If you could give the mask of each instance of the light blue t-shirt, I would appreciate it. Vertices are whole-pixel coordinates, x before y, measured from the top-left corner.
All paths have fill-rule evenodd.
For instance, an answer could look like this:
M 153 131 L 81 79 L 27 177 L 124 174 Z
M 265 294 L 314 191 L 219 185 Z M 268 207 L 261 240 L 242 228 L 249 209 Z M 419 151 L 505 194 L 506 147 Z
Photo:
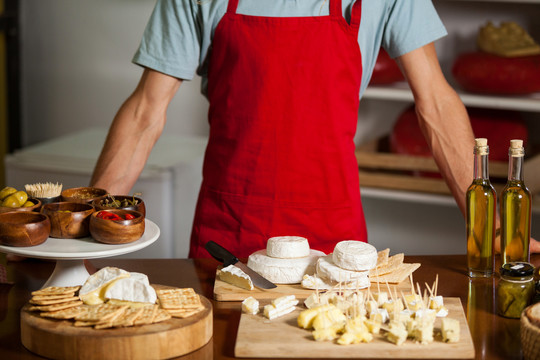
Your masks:
M 196 73 L 202 76 L 202 93 L 206 94 L 207 61 L 215 29 L 227 9 L 228 0 L 158 0 L 143 35 L 140 46 L 133 59 L 135 63 L 184 80 L 191 80 Z M 445 36 L 447 33 L 430 0 L 362 0 L 362 13 L 358 40 L 362 55 L 363 72 L 360 96 L 368 85 L 380 47 L 384 47 L 393 59 Z M 240 0 L 236 13 L 247 15 L 277 17 L 320 16 L 329 15 L 329 0 Z M 342 0 L 342 7 L 345 18 L 349 21 L 354 0 Z

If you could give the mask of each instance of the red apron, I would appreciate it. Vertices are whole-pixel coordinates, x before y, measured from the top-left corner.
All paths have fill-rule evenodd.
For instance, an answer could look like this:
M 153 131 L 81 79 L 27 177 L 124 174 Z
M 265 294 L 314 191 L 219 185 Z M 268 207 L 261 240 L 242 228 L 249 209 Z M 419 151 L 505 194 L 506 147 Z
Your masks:
M 360 199 L 360 190 L 353 138 L 356 131 L 360 84 L 362 75 L 361 54 L 357 40 L 362 1 L 354 3 L 350 26 L 342 15 L 341 0 L 330 0 L 330 16 L 266 17 L 236 14 L 238 0 L 230 0 L 227 11 L 216 28 L 209 63 L 208 86 L 210 134 L 203 167 L 203 180 L 196 210 L 189 257 L 209 257 L 203 245 L 211 239 L 240 257 L 246 257 L 255 251 L 266 248 L 267 239 L 272 236 L 293 235 L 307 237 L 311 247 L 329 253 L 337 242 L 348 239 L 367 241 L 365 221 Z

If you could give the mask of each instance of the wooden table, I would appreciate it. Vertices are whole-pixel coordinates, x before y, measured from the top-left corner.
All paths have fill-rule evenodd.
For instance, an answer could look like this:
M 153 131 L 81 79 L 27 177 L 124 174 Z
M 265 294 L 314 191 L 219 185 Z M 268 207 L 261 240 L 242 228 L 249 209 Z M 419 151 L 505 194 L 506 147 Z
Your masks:
M 477 359 L 522 359 L 519 335 L 519 320 L 505 319 L 494 314 L 494 289 L 498 278 L 470 280 L 466 275 L 466 258 L 460 254 L 448 256 L 406 256 L 405 262 L 419 262 L 423 265 L 414 274 L 414 279 L 421 284 L 434 282 L 435 274 L 439 274 L 439 288 L 438 293 L 446 297 L 459 297 L 464 305 L 475 347 Z M 0 267 L 0 280 L 6 275 L 1 272 L 7 270 L 7 277 L 12 284 L 0 284 L 0 359 L 36 359 L 40 358 L 24 348 L 20 340 L 20 308 L 30 299 L 30 292 L 41 287 L 53 270 L 54 262 L 28 259 L 21 262 L 10 262 Z M 191 287 L 208 298 L 212 299 L 214 276 L 218 263 L 212 259 L 110 259 L 92 260 L 91 264 L 97 268 L 105 266 L 115 266 L 130 271 L 145 272 L 153 283 L 181 287 Z M 234 348 L 240 315 L 240 302 L 213 302 L 214 310 L 214 322 L 213 337 L 207 345 L 193 353 L 186 355 L 181 359 L 234 359 Z M 536 266 L 540 266 L 540 255 L 534 255 L 530 261 Z

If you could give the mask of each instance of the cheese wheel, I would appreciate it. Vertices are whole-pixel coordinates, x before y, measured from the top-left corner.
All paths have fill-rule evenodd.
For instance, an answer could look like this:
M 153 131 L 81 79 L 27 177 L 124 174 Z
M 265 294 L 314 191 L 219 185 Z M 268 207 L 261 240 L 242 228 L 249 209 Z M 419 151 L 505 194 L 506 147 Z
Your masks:
M 329 255 L 319 258 L 317 262 L 316 268 L 316 272 L 317 276 L 325 280 L 333 282 L 354 282 L 358 281 L 363 284 L 368 277 L 369 271 L 353 271 L 344 269 L 336 265 L 333 260 L 333 255 L 329 253 Z
M 267 256 L 275 258 L 299 258 L 306 257 L 310 255 L 310 248 L 307 239 L 303 237 L 297 236 L 279 236 L 269 238 L 267 242 Z
M 315 266 L 318 258 L 325 255 L 323 252 L 315 250 L 310 250 L 309 256 L 300 258 L 286 259 L 275 258 L 267 256 L 267 250 L 259 250 L 249 256 L 247 266 L 261 275 L 270 281 L 277 284 L 293 284 L 300 283 L 305 274 L 313 274 L 315 270 Z
M 377 251 L 375 247 L 362 241 L 347 240 L 349 241 L 342 241 L 336 244 L 332 257 L 334 264 L 342 269 L 354 271 L 362 271 L 369 270 L 375 267 L 377 263 Z

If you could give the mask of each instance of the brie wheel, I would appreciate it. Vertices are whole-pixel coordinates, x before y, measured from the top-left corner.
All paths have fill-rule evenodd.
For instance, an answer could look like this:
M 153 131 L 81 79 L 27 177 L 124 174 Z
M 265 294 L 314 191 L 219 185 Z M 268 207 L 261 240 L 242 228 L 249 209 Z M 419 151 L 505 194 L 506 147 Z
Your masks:
M 332 254 L 319 258 L 317 262 L 316 271 L 317 276 L 323 279 L 328 280 L 332 282 L 340 282 L 353 283 L 357 281 L 361 284 L 365 283 L 368 278 L 368 271 L 355 271 L 347 270 L 343 268 L 339 267 L 333 262 L 333 258 Z
M 87 278 L 87 279 L 79 291 L 79 297 L 86 305 L 95 305 L 103 303 L 105 300 L 105 293 L 108 287 L 118 280 L 129 277 L 130 273 L 124 270 L 114 267 L 104 267 Z
M 291 258 L 287 259 L 275 258 L 267 256 L 267 250 L 259 250 L 249 256 L 247 266 L 261 275 L 271 282 L 278 284 L 292 284 L 301 283 L 302 279 L 305 274 L 313 274 L 315 269 L 315 265 L 319 257 L 326 255 L 323 252 L 315 250 L 310 250 L 309 256 L 300 258 Z
M 360 241 L 349 240 L 345 241 L 341 241 L 335 246 L 332 258 L 335 265 L 346 270 L 357 271 L 364 271 L 372 269 L 376 266 L 378 257 L 376 248 L 369 244 Z
M 306 257 L 310 255 L 310 249 L 308 241 L 306 238 L 298 236 L 279 236 L 269 238 L 267 242 L 267 256 L 275 258 L 299 258 Z
M 146 303 L 155 304 L 157 297 L 155 290 L 149 283 L 148 278 L 146 275 L 138 273 L 131 273 L 131 277 L 120 279 L 107 288 L 104 295 L 105 299 L 112 299 L 131 302 Z

